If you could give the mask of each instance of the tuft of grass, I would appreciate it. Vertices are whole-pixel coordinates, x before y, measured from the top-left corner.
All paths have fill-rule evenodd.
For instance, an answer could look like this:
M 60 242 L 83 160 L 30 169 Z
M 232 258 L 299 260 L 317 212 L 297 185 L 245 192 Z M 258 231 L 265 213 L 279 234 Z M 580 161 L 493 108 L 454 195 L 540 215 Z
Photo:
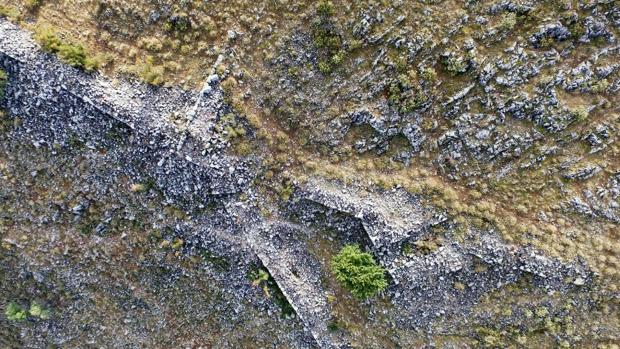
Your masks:
M 29 314 L 34 317 L 41 319 L 49 319 L 50 315 L 50 311 L 47 309 L 43 308 L 43 306 L 36 302 L 32 302 L 29 309 Z
M 330 1 L 318 1 L 316 8 L 318 18 L 312 23 L 312 31 L 313 43 L 317 50 L 320 57 L 318 64 L 319 71 L 325 75 L 330 74 L 336 66 L 340 65 L 344 61 L 345 52 L 342 47 L 342 39 L 338 32 L 335 24 L 331 17 L 334 14 L 333 5 Z
M 11 302 L 7 304 L 5 310 L 5 314 L 6 318 L 10 321 L 22 321 L 28 318 L 28 316 L 39 319 L 49 319 L 50 315 L 50 310 L 45 308 L 40 304 L 35 301 L 31 302 L 29 309 L 22 306 L 15 302 Z
M 225 271 L 230 269 L 230 263 L 226 257 L 220 256 L 219 256 L 208 250 L 204 250 L 201 254 L 201 257 L 207 262 L 211 264 L 220 270 Z
M 389 103 L 403 113 L 408 113 L 423 105 L 427 101 L 427 97 L 419 87 L 412 84 L 411 79 L 402 73 L 398 78 L 393 80 L 389 85 L 387 93 Z
M 183 33 L 187 31 L 191 28 L 191 22 L 189 16 L 185 13 L 181 12 L 179 13 L 175 13 L 168 19 L 164 25 L 164 30 L 170 32 Z
M 17 8 L 13 6 L 4 5 L 0 4 L 0 17 L 5 17 L 12 21 L 17 22 L 21 19 L 21 14 Z
M 501 20 L 499 24 L 499 29 L 502 31 L 511 31 L 515 26 L 517 22 L 517 17 L 515 13 L 509 12 L 503 15 Z
M 334 11 L 334 7 L 332 2 L 330 1 L 329 1 L 322 0 L 317 3 L 316 8 L 317 14 L 320 16 L 329 16 L 333 15 Z

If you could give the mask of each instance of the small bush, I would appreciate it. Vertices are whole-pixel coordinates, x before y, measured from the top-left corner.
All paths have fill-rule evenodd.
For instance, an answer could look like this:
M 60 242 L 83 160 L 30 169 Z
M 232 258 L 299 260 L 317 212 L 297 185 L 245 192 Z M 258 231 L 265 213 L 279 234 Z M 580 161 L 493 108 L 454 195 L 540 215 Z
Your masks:
M 502 31 L 508 31 L 513 30 L 517 22 L 517 17 L 515 13 L 510 12 L 504 14 L 499 24 L 499 29 Z
M 49 319 L 50 315 L 50 311 L 39 304 L 35 302 L 32 302 L 29 309 L 29 314 L 34 317 L 42 319 Z
M 388 87 L 387 92 L 389 103 L 396 108 L 402 113 L 408 113 L 422 106 L 428 99 L 427 97 L 419 86 L 414 86 L 409 78 L 404 75 L 400 75 L 398 78 L 393 80 Z
M 316 10 L 318 15 L 323 16 L 330 16 L 334 13 L 333 6 L 333 2 L 329 1 L 322 0 L 317 3 Z
M 164 30 L 171 32 L 183 33 L 189 30 L 191 26 L 191 22 L 189 16 L 185 13 L 174 13 L 164 24 Z
M 365 299 L 375 295 L 386 288 L 388 284 L 385 275 L 385 269 L 378 265 L 370 254 L 361 251 L 358 245 L 347 245 L 332 259 L 331 266 L 332 271 L 339 282 L 353 294 L 353 296 L 359 299 Z
M 36 33 L 35 38 L 39 43 L 44 51 L 52 53 L 56 53 L 58 48 L 62 43 L 55 32 L 48 28 L 41 28 Z
M 317 66 L 319 70 L 322 74 L 327 75 L 331 73 L 333 69 L 342 63 L 345 55 L 345 51 L 342 46 L 342 39 L 336 25 L 331 17 L 334 14 L 333 5 L 330 1 L 319 1 L 316 8 L 319 18 L 312 22 L 312 34 L 313 42 L 319 56 L 319 62 Z
M 341 64 L 343 62 L 344 58 L 344 54 L 345 54 L 344 50 L 341 50 L 337 52 L 339 53 L 334 54 L 331 58 L 331 63 L 337 66 Z
M 468 65 L 466 61 L 462 58 L 461 57 L 449 56 L 448 58 L 443 61 L 443 63 L 449 73 L 454 76 L 465 73 L 468 69 Z
M 140 78 L 144 81 L 152 85 L 157 86 L 161 86 L 164 82 L 163 73 L 164 75 L 164 68 L 161 66 L 155 66 L 151 64 L 147 63 L 142 66 L 142 67 L 139 73 Z
M 27 315 L 27 311 L 21 307 L 21 306 L 14 302 L 10 302 L 6 307 L 5 311 L 5 315 L 9 321 L 21 321 L 26 319 Z
M 130 66 L 124 68 L 123 71 L 128 74 L 133 75 L 140 79 L 142 81 L 154 86 L 160 86 L 164 84 L 164 74 L 165 70 L 164 66 L 160 65 L 155 65 L 153 56 L 147 56 L 144 63 Z
M 576 108 L 575 109 L 571 111 L 571 113 L 575 122 L 582 122 L 588 118 L 589 113 L 588 111 L 584 106 Z
M 330 74 L 332 71 L 332 67 L 328 61 L 321 60 L 318 64 L 319 71 L 323 74 L 326 75 Z
M 58 49 L 58 55 L 63 61 L 72 66 L 79 67 L 83 67 L 86 63 L 86 54 L 82 46 L 74 45 L 61 45 Z
M 435 70 L 433 68 L 430 67 L 422 69 L 421 74 L 421 76 L 425 81 L 434 83 L 437 79 L 437 74 Z
M 48 28 L 44 28 L 37 31 L 35 38 L 40 44 L 43 50 L 55 54 L 64 62 L 74 67 L 89 71 L 96 70 L 99 64 L 97 60 L 88 57 L 86 52 L 83 46 L 79 44 L 65 43 L 62 41 L 54 31 Z
M 33 318 L 44 319 L 49 319 L 50 315 L 49 309 L 45 309 L 43 306 L 36 302 L 32 302 L 29 308 L 25 308 L 14 302 L 11 302 L 6 305 L 5 314 L 8 320 L 13 321 L 24 321 L 29 315 Z

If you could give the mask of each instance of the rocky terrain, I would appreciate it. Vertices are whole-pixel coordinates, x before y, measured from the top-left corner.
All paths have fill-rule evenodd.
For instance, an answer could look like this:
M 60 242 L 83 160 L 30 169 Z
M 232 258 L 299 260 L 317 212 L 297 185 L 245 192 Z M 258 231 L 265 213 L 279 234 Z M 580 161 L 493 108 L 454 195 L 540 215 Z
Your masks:
M 616 141 L 620 124 L 620 4 L 615 1 L 433 1 L 201 2 L 89 0 L 75 3 L 50 0 L 0 1 L 0 291 L 0 345 L 7 348 L 78 347 L 177 348 L 616 348 L 620 338 L 619 294 L 620 150 Z M 362 300 L 334 276 L 334 257 L 352 243 L 368 253 L 384 271 L 387 287 Z

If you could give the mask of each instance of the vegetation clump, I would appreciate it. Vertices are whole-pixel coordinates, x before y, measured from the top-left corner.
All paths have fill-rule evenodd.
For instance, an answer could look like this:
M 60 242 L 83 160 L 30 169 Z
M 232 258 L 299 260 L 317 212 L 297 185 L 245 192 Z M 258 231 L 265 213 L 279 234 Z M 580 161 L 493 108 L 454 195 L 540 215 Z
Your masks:
M 272 298 L 275 303 L 281 308 L 281 316 L 284 318 L 288 318 L 294 316 L 295 312 L 294 308 L 290 304 L 285 296 L 269 272 L 264 267 L 256 267 L 249 270 L 248 278 L 252 281 L 252 286 L 261 287 L 263 291 L 268 298 Z
M 37 11 L 42 4 L 42 0 L 27 0 L 25 4 L 26 9 L 32 12 L 33 12 Z
M 331 17 L 334 12 L 332 3 L 328 1 L 320 1 L 317 5 L 316 10 L 318 17 L 313 23 L 312 30 L 312 34 L 314 45 L 317 49 L 319 54 L 319 58 L 318 67 L 320 72 L 326 75 L 332 72 L 334 67 L 338 66 L 343 62 L 345 53 L 342 47 L 342 40 Z
M 468 68 L 468 64 L 464 58 L 451 55 L 444 60 L 443 59 L 443 63 L 447 72 L 454 76 L 462 74 L 466 72 Z
M 189 16 L 185 13 L 175 13 L 168 19 L 164 25 L 164 29 L 169 32 L 176 32 L 181 33 L 185 32 L 189 30 L 191 26 L 191 22 Z
M 358 245 L 347 245 L 331 260 L 331 267 L 336 279 L 358 299 L 366 299 L 375 295 L 386 288 L 388 284 L 385 274 L 385 269 L 376 263 L 373 257 L 368 253 L 362 251 Z
M 14 302 L 10 302 L 6 307 L 5 311 L 5 315 L 9 321 L 21 321 L 26 319 L 27 315 L 27 311 L 21 307 L 21 306 Z
M 43 306 L 36 302 L 32 302 L 30 306 L 29 311 L 30 316 L 32 316 L 41 319 L 48 319 L 50 315 L 50 313 L 49 309 L 45 309 Z
M 322 0 L 317 3 L 317 8 L 316 6 L 317 13 L 321 16 L 329 16 L 333 15 L 334 11 L 333 10 L 333 2 L 329 1 Z
M 50 315 L 50 311 L 42 306 L 36 302 L 32 302 L 28 309 L 21 306 L 15 302 L 11 302 L 6 305 L 5 311 L 5 315 L 8 320 L 13 321 L 23 321 L 29 316 L 36 318 L 43 319 L 48 319 Z
M 513 30 L 517 22 L 517 16 L 515 13 L 509 12 L 503 15 L 501 20 L 499 24 L 499 29 L 502 31 L 509 31 Z
M 5 71 L 1 69 L 0 70 L 0 101 L 4 98 L 8 77 Z
M 154 64 L 154 57 L 150 55 L 145 58 L 144 63 L 127 67 L 125 68 L 125 72 L 136 77 L 142 81 L 148 84 L 155 86 L 160 86 L 164 84 L 164 72 L 165 70 L 163 66 Z
M 390 104 L 396 108 L 402 113 L 408 113 L 422 106 L 428 99 L 419 86 L 414 86 L 409 77 L 405 75 L 401 75 L 390 83 L 387 93 Z
M 589 113 L 587 109 L 584 107 L 579 107 L 571 111 L 571 113 L 576 123 L 577 122 L 582 122 L 587 119 Z
M 0 4 L 0 17 L 5 17 L 9 19 L 9 20 L 16 21 L 20 20 L 21 15 L 17 8 L 13 6 L 9 6 Z
M 233 113 L 227 113 L 220 118 L 215 128 L 221 133 L 228 139 L 233 139 L 243 137 L 246 135 L 246 130 L 243 125 L 237 119 Z
M 46 28 L 38 31 L 35 37 L 45 51 L 56 54 L 62 61 L 74 67 L 88 71 L 92 71 L 97 69 L 99 65 L 99 61 L 88 56 L 83 46 L 79 44 L 69 43 L 63 42 L 54 31 L 48 28 Z

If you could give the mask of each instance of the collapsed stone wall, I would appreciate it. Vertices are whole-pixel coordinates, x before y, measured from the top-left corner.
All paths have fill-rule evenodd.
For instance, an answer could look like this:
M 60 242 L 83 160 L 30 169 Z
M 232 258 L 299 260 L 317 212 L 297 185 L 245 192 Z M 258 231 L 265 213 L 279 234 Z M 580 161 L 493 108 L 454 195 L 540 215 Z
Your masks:
M 225 155 L 222 151 L 222 142 L 208 142 L 218 137 L 210 129 L 202 130 L 201 138 L 195 136 L 191 123 L 206 118 L 215 120 L 228 111 L 217 86 L 218 80 L 211 78 L 207 84 L 214 86 L 208 94 L 203 92 L 199 94 L 172 88 L 154 88 L 125 81 L 114 84 L 97 73 L 90 74 L 65 65 L 50 55 L 40 52 L 28 34 L 5 20 L 0 25 L 0 67 L 8 73 L 8 85 L 6 91 L 6 108 L 10 114 L 20 118 L 25 133 L 36 135 L 35 145 L 60 143 L 66 146 L 73 134 L 88 143 L 106 142 L 106 138 L 121 134 L 132 135 L 126 139 L 135 145 L 136 153 L 131 156 L 143 172 L 153 174 L 162 190 L 172 198 L 186 200 L 192 198 L 201 200 L 213 195 L 223 195 L 239 192 L 248 182 L 251 175 L 248 168 L 243 162 Z M 185 115 L 191 110 L 191 120 Z
M 224 154 L 225 142 L 213 132 L 214 122 L 230 110 L 223 102 L 217 76 L 210 76 L 199 94 L 171 88 L 156 89 L 128 82 L 113 83 L 96 73 L 89 74 L 64 65 L 48 54 L 41 53 L 28 34 L 8 22 L 0 21 L 0 67 L 8 72 L 9 80 L 6 95 L 6 108 L 12 116 L 21 120 L 21 126 L 15 132 L 15 139 L 31 142 L 38 147 L 68 146 L 77 139 L 89 148 L 120 141 L 125 143 L 124 153 L 110 154 L 118 164 L 118 170 L 136 179 L 152 177 L 169 200 L 189 208 L 201 207 L 215 201 L 225 207 L 222 214 L 228 223 L 218 227 L 218 233 L 195 233 L 208 235 L 210 240 L 230 238 L 241 242 L 238 252 L 247 253 L 246 247 L 250 248 L 268 269 L 318 345 L 324 348 L 346 347 L 346 340 L 328 331 L 330 308 L 317 274 L 316 262 L 304 249 L 302 241 L 313 220 L 328 220 L 335 213 L 349 216 L 363 228 L 368 247 L 388 270 L 393 280 L 388 292 L 389 298 L 403 310 L 398 322 L 404 326 L 422 326 L 447 313 L 462 313 L 484 293 L 514 281 L 525 273 L 535 274 L 546 287 L 561 290 L 567 287 L 564 279 L 587 281 L 590 275 L 582 265 L 558 263 L 526 249 L 514 250 L 489 232 L 472 232 L 472 236 L 485 238 L 463 242 L 451 240 L 435 252 L 423 257 L 399 256 L 403 242 L 417 241 L 431 226 L 449 223 L 444 215 L 427 207 L 417 198 L 404 193 L 362 193 L 363 189 L 346 188 L 337 183 L 310 181 L 297 194 L 302 201 L 293 209 L 308 212 L 321 205 L 326 211 L 322 218 L 309 216 L 304 224 L 297 226 L 285 221 L 266 222 L 253 210 L 235 200 L 234 194 L 248 190 L 253 174 L 249 161 Z M 474 274 L 470 268 L 475 257 L 491 266 L 488 273 Z M 453 286 L 456 281 L 465 283 L 472 291 L 467 293 L 456 292 Z M 236 217 L 239 224 L 229 223 Z
M 258 259 L 274 277 L 313 337 L 321 347 L 340 347 L 327 337 L 326 321 L 308 308 L 305 300 L 302 284 L 313 286 L 304 280 L 293 284 L 287 282 L 289 276 L 281 274 L 279 265 L 270 263 L 292 257 L 287 249 L 272 251 L 267 241 L 253 237 L 255 227 L 263 226 L 270 231 L 272 226 L 263 223 L 255 212 L 237 204 L 236 195 L 246 190 L 253 175 L 249 161 L 228 156 L 225 152 L 225 142 L 212 132 L 217 119 L 231 110 L 224 104 L 217 76 L 209 76 L 202 91 L 196 94 L 176 89 L 156 89 L 124 81 L 114 85 L 96 73 L 89 74 L 59 63 L 55 57 L 40 52 L 27 33 L 9 23 L 0 20 L 0 67 L 8 73 L 9 79 L 6 94 L 6 109 L 12 117 L 19 119 L 20 126 L 12 132 L 11 138 L 53 150 L 56 146 L 69 147 L 78 142 L 91 149 L 113 149 L 105 155 L 106 160 L 118 163 L 117 172 L 139 182 L 152 177 L 170 202 L 192 211 L 212 205 L 219 207 L 215 215 L 196 214 L 192 216 L 192 224 L 177 227 L 189 247 L 207 245 L 234 260 L 245 255 L 245 260 L 231 277 L 230 288 L 238 293 L 248 292 L 234 283 L 246 278 L 241 269 Z M 104 183 L 107 178 L 98 178 L 95 182 Z M 173 121 L 183 120 L 181 127 Z M 243 218 L 235 223 L 235 217 Z M 120 141 L 122 148 L 115 147 Z

